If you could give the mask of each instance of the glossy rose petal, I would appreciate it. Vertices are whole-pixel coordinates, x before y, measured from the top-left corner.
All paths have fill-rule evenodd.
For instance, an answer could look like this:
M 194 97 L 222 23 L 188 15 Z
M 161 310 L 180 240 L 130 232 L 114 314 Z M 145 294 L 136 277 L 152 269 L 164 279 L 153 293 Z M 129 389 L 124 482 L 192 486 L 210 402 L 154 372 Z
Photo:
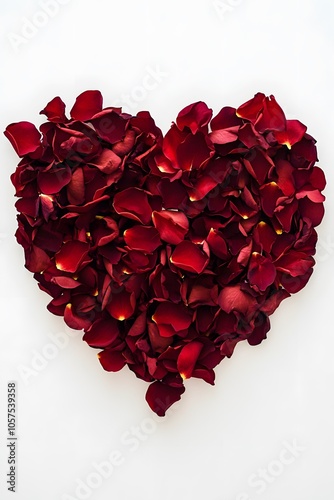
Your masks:
M 106 347 L 116 340 L 119 335 L 119 331 L 117 321 L 112 318 L 108 319 L 100 319 L 95 321 L 83 337 L 83 339 L 86 343 L 92 347 Z

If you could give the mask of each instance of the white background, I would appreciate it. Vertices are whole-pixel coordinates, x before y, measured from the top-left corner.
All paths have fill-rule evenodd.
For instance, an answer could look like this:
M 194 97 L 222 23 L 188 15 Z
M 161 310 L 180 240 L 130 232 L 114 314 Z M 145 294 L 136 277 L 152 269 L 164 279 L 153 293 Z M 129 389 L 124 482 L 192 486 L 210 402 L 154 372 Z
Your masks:
M 86 490 L 86 497 L 95 500 L 171 500 L 261 500 L 333 500 L 334 491 L 333 456 L 334 434 L 333 291 L 334 271 L 333 110 L 333 3 L 329 0 L 221 0 L 219 10 L 211 0 L 125 0 L 64 0 L 56 4 L 53 17 L 45 14 L 38 0 L 2 0 L 0 10 L 2 59 L 0 129 L 14 121 L 27 120 L 39 125 L 43 119 L 37 114 L 55 95 L 60 95 L 70 108 L 78 94 L 87 89 L 101 89 L 105 105 L 114 105 L 132 95 L 129 112 L 149 109 L 164 133 L 184 105 L 203 99 L 217 113 L 223 105 L 238 106 L 259 91 L 275 95 L 289 118 L 296 118 L 308 125 L 310 133 L 318 139 L 319 165 L 325 170 L 328 182 L 325 220 L 319 229 L 318 262 L 308 287 L 283 303 L 273 316 L 269 338 L 258 347 L 239 344 L 232 358 L 218 366 L 215 388 L 195 379 L 186 382 L 187 390 L 180 403 L 173 406 L 166 419 L 153 418 L 144 398 L 147 385 L 126 369 L 114 375 L 103 372 L 94 352 L 45 308 L 49 298 L 39 290 L 30 273 L 23 266 L 23 252 L 13 237 L 16 227 L 13 191 L 9 178 L 18 160 L 7 139 L 0 137 L 1 179 L 0 215 L 1 327 L 0 374 L 0 498 L 6 500 L 71 500 L 85 497 L 83 489 L 75 492 L 79 481 L 97 481 L 98 488 Z M 6 382 L 13 379 L 18 383 L 18 469 L 17 494 L 7 493 L 6 404 Z M 106 462 L 117 449 L 123 459 L 108 478 L 97 477 L 94 463 Z M 148 72 L 158 69 L 162 74 L 152 90 L 143 88 Z M 68 345 L 57 349 L 51 336 L 60 332 Z M 256 484 L 261 468 L 269 470 L 266 481 Z M 36 371 L 22 380 L 22 366 Z M 282 450 L 297 444 L 296 456 Z M 34 30 L 27 21 L 45 25 Z M 140 427 L 140 437 L 133 437 Z

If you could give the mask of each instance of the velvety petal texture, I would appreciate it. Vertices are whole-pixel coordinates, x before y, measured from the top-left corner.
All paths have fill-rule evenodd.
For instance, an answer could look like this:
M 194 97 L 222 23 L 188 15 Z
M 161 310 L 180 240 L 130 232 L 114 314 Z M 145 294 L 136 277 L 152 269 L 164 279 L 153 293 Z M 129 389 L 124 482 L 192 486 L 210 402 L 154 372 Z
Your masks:
M 127 366 L 136 376 L 149 384 L 145 398 L 152 410 L 161 416 L 182 397 L 188 378 L 195 377 L 214 385 L 215 367 L 226 357 L 231 357 L 238 343 L 243 340 L 255 346 L 266 338 L 270 328 L 269 318 L 284 299 L 304 288 L 313 273 L 317 236 L 315 228 L 323 219 L 325 175 L 317 163 L 316 142 L 301 122 L 287 119 L 276 98 L 259 93 L 239 107 L 224 106 L 212 119 L 212 110 L 201 100 L 182 109 L 165 136 L 146 110 L 132 117 L 117 107 L 105 107 L 99 90 L 87 90 L 78 96 L 67 117 L 64 103 L 58 95 L 40 111 L 48 120 L 38 128 L 26 121 L 9 124 L 4 133 L 21 159 L 11 179 L 15 188 L 18 225 L 16 239 L 23 248 L 26 268 L 34 274 L 40 288 L 51 296 L 48 311 L 63 317 L 68 327 L 84 331 L 83 340 L 95 350 L 103 370 L 116 372 Z

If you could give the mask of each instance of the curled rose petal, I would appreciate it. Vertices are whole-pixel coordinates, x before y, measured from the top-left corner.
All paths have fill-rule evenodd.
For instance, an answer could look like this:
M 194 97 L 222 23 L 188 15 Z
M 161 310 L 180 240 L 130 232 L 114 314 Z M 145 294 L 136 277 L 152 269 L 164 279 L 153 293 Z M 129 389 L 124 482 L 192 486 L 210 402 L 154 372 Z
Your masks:
M 56 97 L 50 101 L 47 105 L 40 113 L 46 115 L 48 119 L 50 122 L 59 123 L 63 123 L 67 121 L 67 119 L 65 115 L 65 104 L 61 99 L 60 97 Z
M 208 124 L 212 116 L 212 110 L 203 102 L 197 102 L 190 105 L 183 109 L 178 115 L 176 122 L 178 127 L 182 130 L 186 127 L 189 127 L 193 135 L 201 128 Z

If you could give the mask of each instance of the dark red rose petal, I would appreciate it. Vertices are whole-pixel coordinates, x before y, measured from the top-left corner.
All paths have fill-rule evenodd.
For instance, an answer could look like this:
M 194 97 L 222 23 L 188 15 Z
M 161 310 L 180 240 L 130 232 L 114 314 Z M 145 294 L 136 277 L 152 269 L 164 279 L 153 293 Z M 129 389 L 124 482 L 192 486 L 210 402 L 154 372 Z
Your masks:
M 190 105 L 183 109 L 178 115 L 176 122 L 178 127 L 182 130 L 186 127 L 189 127 L 193 135 L 200 129 L 208 124 L 212 116 L 212 110 L 203 102 L 197 102 Z
M 152 384 L 149 387 L 146 394 L 146 400 L 153 411 L 159 416 L 164 416 L 168 408 L 173 404 L 181 399 L 181 395 L 183 394 L 185 390 L 184 386 L 174 387 L 167 385 L 159 381 L 157 381 Z
M 126 365 L 126 361 L 121 351 L 117 351 L 107 349 L 98 354 L 99 360 L 104 370 L 111 372 L 115 372 L 119 371 Z
M 83 339 L 86 343 L 92 347 L 106 347 L 116 340 L 119 335 L 119 330 L 117 325 L 117 321 L 112 318 L 108 319 L 99 319 L 95 321 L 83 337 Z

